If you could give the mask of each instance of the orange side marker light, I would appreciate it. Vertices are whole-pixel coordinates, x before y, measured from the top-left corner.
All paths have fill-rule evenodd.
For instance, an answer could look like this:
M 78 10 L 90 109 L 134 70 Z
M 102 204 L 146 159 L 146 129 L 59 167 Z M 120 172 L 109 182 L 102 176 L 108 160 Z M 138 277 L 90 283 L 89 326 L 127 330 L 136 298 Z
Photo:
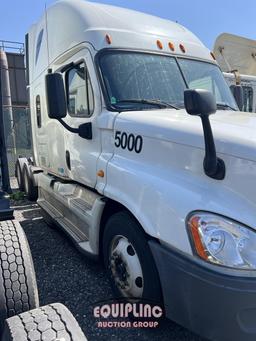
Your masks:
M 199 233 L 198 226 L 199 222 L 199 218 L 198 217 L 194 217 L 189 221 L 189 225 L 190 229 L 193 239 L 196 250 L 198 254 L 202 259 L 207 260 L 208 260 L 208 257 L 204 247 L 201 240 Z
M 105 175 L 103 170 L 99 170 L 97 173 L 97 177 L 98 176 L 103 178 L 104 176 Z

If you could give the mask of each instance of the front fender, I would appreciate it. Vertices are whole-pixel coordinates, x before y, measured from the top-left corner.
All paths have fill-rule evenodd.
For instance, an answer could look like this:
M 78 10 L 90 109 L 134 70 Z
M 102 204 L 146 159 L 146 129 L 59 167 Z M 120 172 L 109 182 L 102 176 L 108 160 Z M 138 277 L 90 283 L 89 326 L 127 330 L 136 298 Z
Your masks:
M 137 155 L 126 150 L 117 149 L 107 168 L 107 183 L 104 191 L 104 195 L 124 205 L 137 219 L 147 234 L 159 240 L 186 253 L 192 254 L 192 251 L 186 227 L 186 218 L 191 211 L 202 210 L 223 215 L 244 223 L 255 221 L 255 206 L 234 190 L 228 171 L 224 181 L 217 181 L 206 176 L 203 171 L 204 150 L 184 145 L 180 145 L 144 137 L 144 147 L 142 153 Z M 227 165 L 233 165 L 232 172 L 236 170 L 236 163 L 239 170 L 242 165 L 225 155 L 221 155 Z M 161 149 L 161 153 L 156 152 Z

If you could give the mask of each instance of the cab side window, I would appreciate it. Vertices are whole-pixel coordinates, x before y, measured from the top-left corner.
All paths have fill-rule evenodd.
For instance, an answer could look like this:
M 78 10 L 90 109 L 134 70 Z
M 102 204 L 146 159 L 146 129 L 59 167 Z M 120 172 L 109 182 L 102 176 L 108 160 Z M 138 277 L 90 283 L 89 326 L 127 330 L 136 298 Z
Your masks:
M 73 117 L 89 117 L 92 115 L 94 108 L 94 101 L 92 88 L 88 70 L 84 62 L 74 66 L 74 67 L 67 71 L 66 76 L 67 101 L 69 114 Z

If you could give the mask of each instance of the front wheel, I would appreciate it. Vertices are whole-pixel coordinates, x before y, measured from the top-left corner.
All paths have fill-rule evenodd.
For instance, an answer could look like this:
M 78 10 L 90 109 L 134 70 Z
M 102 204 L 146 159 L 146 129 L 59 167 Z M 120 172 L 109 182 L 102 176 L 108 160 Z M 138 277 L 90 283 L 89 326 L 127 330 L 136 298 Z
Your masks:
M 161 287 L 158 274 L 155 263 L 148 244 L 148 238 L 137 221 L 126 211 L 122 211 L 113 215 L 108 221 L 105 228 L 103 238 L 103 253 L 105 266 L 111 279 L 111 283 L 115 296 L 128 299 L 133 298 L 141 300 L 148 300 L 158 304 L 162 302 L 162 296 Z
M 25 164 L 23 168 L 24 182 L 24 189 L 25 193 L 27 196 L 28 200 L 32 201 L 36 201 L 38 197 L 38 187 L 34 185 L 30 175 L 29 172 L 27 164 L 26 166 Z

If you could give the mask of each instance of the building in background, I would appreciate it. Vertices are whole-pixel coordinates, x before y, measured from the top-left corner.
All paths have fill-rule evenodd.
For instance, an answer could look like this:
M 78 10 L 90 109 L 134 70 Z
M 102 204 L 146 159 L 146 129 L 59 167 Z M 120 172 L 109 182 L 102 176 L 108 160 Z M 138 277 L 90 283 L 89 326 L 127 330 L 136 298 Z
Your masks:
M 20 156 L 31 156 L 31 135 L 30 120 L 28 102 L 28 95 L 26 85 L 26 72 L 24 54 L 24 43 L 5 41 L 0 41 L 0 51 L 4 51 L 0 57 L 4 59 L 0 62 L 1 72 L 2 90 L 4 109 L 4 122 L 6 129 L 6 138 L 8 158 L 10 176 L 14 176 L 16 159 Z

